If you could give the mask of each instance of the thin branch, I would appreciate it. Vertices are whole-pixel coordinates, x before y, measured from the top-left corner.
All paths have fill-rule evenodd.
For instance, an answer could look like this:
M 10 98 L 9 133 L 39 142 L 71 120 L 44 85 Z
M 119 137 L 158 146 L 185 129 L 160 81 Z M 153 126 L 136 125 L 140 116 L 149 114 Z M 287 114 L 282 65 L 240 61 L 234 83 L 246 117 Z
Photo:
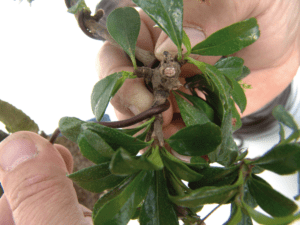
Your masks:
M 110 122 L 96 122 L 98 123 L 105 126 L 113 128 L 118 128 L 127 127 L 135 124 L 153 116 L 161 113 L 167 110 L 170 106 L 170 103 L 167 99 L 165 103 L 149 109 L 129 119 L 120 121 Z M 55 140 L 56 140 L 60 133 L 60 132 L 59 128 L 57 128 L 52 135 L 49 141 L 52 144 L 54 144 Z

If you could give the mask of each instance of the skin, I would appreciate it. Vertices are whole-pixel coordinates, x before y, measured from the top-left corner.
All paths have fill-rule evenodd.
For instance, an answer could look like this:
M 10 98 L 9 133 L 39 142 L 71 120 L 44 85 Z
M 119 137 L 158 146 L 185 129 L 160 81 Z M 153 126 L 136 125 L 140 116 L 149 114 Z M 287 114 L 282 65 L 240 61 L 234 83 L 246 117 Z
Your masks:
M 258 110 L 278 95 L 287 87 L 294 77 L 299 66 L 299 8 L 300 1 L 296 0 L 243 0 L 210 0 L 210 6 L 195 0 L 184 0 L 184 28 L 200 28 L 204 31 L 204 35 L 193 35 L 191 31 L 187 32 L 193 46 L 214 32 L 233 23 L 252 17 L 256 17 L 260 26 L 261 36 L 256 43 L 235 54 L 235 56 L 242 57 L 252 72 L 243 82 L 252 85 L 253 89 L 247 90 L 248 106 L 242 116 L 248 115 Z M 79 204 L 72 182 L 65 175 L 72 172 L 73 160 L 69 151 L 61 145 L 51 145 L 48 141 L 33 133 L 27 132 L 16 132 L 0 144 L 0 181 L 3 186 L 5 194 L 0 198 L 0 225 L 25 224 L 92 224 L 91 217 L 84 217 L 84 213 L 91 212 Z M 111 101 L 120 120 L 127 119 L 151 107 L 153 99 L 152 95 L 145 87 L 141 79 L 127 81 Z M 154 23 L 140 10 L 142 22 L 140 34 L 137 45 L 146 50 L 153 51 L 159 59 L 165 50 L 176 55 L 176 48 L 163 32 L 157 28 L 153 28 Z M 101 49 L 97 58 L 97 66 L 100 79 L 121 70 L 133 71 L 132 65 L 125 56 L 123 52 L 106 42 Z M 12 171 L 8 172 L 1 168 L 1 156 L 8 151 L 6 147 L 16 140 L 31 140 L 38 149 L 39 153 L 35 158 L 30 159 L 15 167 Z M 164 123 L 163 131 L 166 138 L 185 126 L 178 115 L 179 110 L 175 103 L 173 95 L 168 99 L 171 103 L 170 109 L 163 113 Z M 184 82 L 184 77 L 191 76 L 199 72 L 196 68 L 190 65 L 186 65 L 182 68 L 181 81 Z M 198 60 L 213 64 L 220 58 L 218 57 L 193 56 Z M 21 154 L 16 150 L 14 154 Z

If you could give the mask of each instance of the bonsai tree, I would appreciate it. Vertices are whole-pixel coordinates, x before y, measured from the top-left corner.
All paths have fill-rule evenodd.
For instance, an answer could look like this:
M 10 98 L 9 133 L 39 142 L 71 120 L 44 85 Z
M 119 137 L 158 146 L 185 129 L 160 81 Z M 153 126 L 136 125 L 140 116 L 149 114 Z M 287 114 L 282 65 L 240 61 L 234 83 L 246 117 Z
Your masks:
M 273 115 L 280 123 L 280 142 L 263 155 L 254 159 L 247 158 L 247 150 L 238 148 L 233 138 L 233 132 L 241 127 L 241 119 L 236 106 L 243 112 L 247 102 L 244 89 L 250 87 L 240 81 L 251 72 L 244 64 L 243 59 L 229 56 L 253 43 L 260 37 L 259 27 L 255 18 L 251 18 L 224 28 L 214 33 L 192 48 L 188 37 L 182 28 L 183 14 L 183 0 L 133 0 L 170 38 L 178 48 L 178 56 L 172 57 L 169 52 L 164 52 L 164 59 L 159 62 L 152 53 L 136 47 L 140 26 L 140 16 L 134 8 L 128 7 L 117 8 L 109 14 L 105 27 L 100 22 L 104 12 L 100 8 L 93 16 L 83 0 L 67 0 L 66 4 L 70 12 L 75 14 L 81 29 L 90 37 L 107 40 L 123 49 L 132 61 L 134 72 L 123 71 L 112 74 L 96 83 L 91 96 L 91 105 L 97 121 L 101 120 L 111 98 L 115 95 L 126 79 L 144 78 L 145 83 L 154 96 L 153 106 L 148 110 L 128 120 L 112 122 L 86 122 L 74 117 L 64 117 L 59 122 L 59 127 L 49 141 L 53 143 L 60 132 L 69 139 L 77 143 L 83 156 L 97 164 L 68 175 L 75 183 L 92 192 L 103 193 L 93 208 L 93 222 L 100 225 L 127 224 L 130 219 L 138 219 L 141 224 L 178 224 L 180 219 L 186 224 L 204 224 L 205 218 L 200 218 L 197 214 L 205 204 L 231 204 L 231 212 L 226 224 L 252 224 L 252 219 L 261 224 L 288 224 L 300 217 L 294 202 L 272 188 L 269 183 L 257 175 L 263 171 L 268 170 L 283 175 L 295 173 L 300 169 L 300 145 L 296 142 L 300 136 L 300 130 L 291 115 L 281 106 L 274 108 Z M 167 98 L 171 93 L 175 96 L 185 127 L 167 139 L 163 138 L 161 113 L 170 107 Z M 189 62 L 200 69 L 201 73 L 187 79 L 184 87 L 190 90 L 191 95 L 179 91 L 180 84 L 178 80 L 181 66 Z M 189 54 L 223 56 L 214 66 L 191 58 Z M 182 162 L 166 149 L 167 144 L 179 154 L 191 157 L 190 162 Z M 290 136 L 285 137 L 283 125 L 290 127 L 293 131 Z M 259 206 L 272 217 L 269 217 L 255 210 L 255 206 Z M 123 128 L 142 121 L 143 125 L 130 129 Z M 205 93 L 205 100 L 197 96 L 196 89 Z M 182 54 L 182 44 L 187 50 L 186 54 Z M 210 164 L 216 162 L 222 166 L 216 167 Z M 138 154 L 143 148 L 145 153 Z

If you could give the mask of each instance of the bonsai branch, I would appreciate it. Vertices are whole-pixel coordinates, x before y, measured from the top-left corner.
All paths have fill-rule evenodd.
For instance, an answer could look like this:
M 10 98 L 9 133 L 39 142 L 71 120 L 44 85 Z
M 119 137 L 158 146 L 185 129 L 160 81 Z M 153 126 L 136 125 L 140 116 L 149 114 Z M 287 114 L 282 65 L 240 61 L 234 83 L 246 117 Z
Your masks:
M 170 106 L 170 102 L 167 100 L 165 103 L 151 108 L 129 119 L 120 121 L 110 122 L 97 122 L 100 124 L 108 127 L 115 128 L 120 128 L 130 126 L 149 118 L 153 117 L 155 115 L 162 113 L 162 112 L 167 110 Z M 55 140 L 56 140 L 60 133 L 60 129 L 58 128 L 57 128 L 52 135 L 49 141 L 52 144 L 54 144 Z

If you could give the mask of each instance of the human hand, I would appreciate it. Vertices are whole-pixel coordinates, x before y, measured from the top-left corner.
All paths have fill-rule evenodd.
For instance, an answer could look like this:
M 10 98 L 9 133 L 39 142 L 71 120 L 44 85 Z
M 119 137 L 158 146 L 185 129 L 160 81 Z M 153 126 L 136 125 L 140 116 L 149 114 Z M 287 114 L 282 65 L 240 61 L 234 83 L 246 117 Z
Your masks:
M 0 181 L 4 189 L 4 193 L 0 200 L 0 225 L 43 224 L 63 225 L 68 224 L 89 225 L 93 224 L 91 216 L 91 211 L 78 203 L 77 196 L 72 181 L 65 175 L 72 173 L 73 167 L 73 160 L 70 152 L 64 147 L 60 145 L 53 145 L 45 139 L 34 133 L 28 132 L 18 132 L 11 135 L 1 142 L 0 147 Z
M 290 83 L 295 75 L 299 65 L 299 6 L 300 2 L 296 0 L 288 1 L 282 0 L 278 1 L 264 0 L 266 1 L 252 0 L 241 1 L 235 0 L 210 0 L 211 5 L 202 4 L 196 0 L 184 0 L 184 12 L 183 27 L 190 39 L 192 46 L 202 41 L 207 37 L 218 30 L 237 22 L 253 17 L 257 18 L 261 33 L 261 35 L 257 42 L 238 52 L 233 55 L 244 59 L 246 65 L 251 70 L 251 74 L 242 80 L 253 88 L 246 91 L 247 107 L 242 116 L 248 115 L 256 111 L 261 108 L 281 93 Z M 153 99 L 152 95 L 146 88 L 142 79 L 137 79 L 133 80 L 127 80 L 119 91 L 114 97 L 111 102 L 115 108 L 117 117 L 121 120 L 129 118 L 151 107 Z M 156 24 L 143 12 L 139 11 L 142 20 L 140 34 L 136 45 L 146 50 L 154 52 L 157 59 L 162 59 L 164 50 L 170 52 L 173 56 L 177 54 L 177 48 L 161 29 L 152 27 Z M 100 51 L 97 60 L 97 65 L 100 79 L 102 79 L 110 74 L 124 70 L 133 71 L 132 63 L 126 58 L 124 52 L 107 42 L 106 41 Z M 184 123 L 178 114 L 179 110 L 176 103 L 174 96 L 170 95 L 169 99 L 171 106 L 163 115 L 164 122 L 163 127 L 165 138 L 169 137 L 183 127 Z M 194 65 L 186 64 L 181 69 L 181 82 L 184 82 L 184 78 L 197 74 L 199 71 Z M 208 63 L 213 64 L 218 61 L 220 57 L 212 56 L 208 56 L 190 55 L 195 59 Z M 180 91 L 189 92 L 182 87 Z

